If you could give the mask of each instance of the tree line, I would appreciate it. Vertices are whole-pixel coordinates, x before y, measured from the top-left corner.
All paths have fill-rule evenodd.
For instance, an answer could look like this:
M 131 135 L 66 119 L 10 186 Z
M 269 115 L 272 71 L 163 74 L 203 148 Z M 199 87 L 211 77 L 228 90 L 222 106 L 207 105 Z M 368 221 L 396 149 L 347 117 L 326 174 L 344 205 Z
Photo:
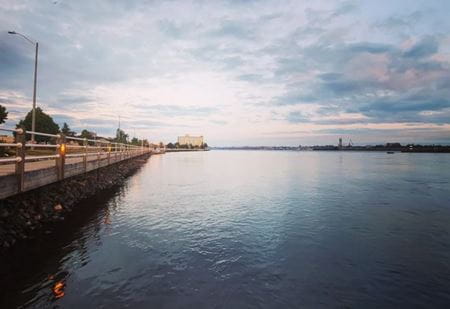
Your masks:
M 90 139 L 96 139 L 100 138 L 95 132 L 84 129 L 78 134 L 70 128 L 68 124 L 64 122 L 61 128 L 53 119 L 50 115 L 47 114 L 38 106 L 35 111 L 35 131 L 40 133 L 55 134 L 61 133 L 66 136 Z M 143 144 L 148 147 L 149 143 L 146 139 L 141 140 L 135 137 L 131 138 L 123 129 L 117 128 L 115 138 L 104 138 L 108 141 L 115 142 L 139 146 Z M 21 120 L 16 124 L 16 128 L 23 128 L 28 131 L 31 131 L 32 127 L 32 110 L 26 114 L 25 118 Z M 0 105 L 0 124 L 3 124 L 8 118 L 8 112 L 4 106 Z M 48 137 L 35 135 L 35 139 L 37 143 L 47 142 L 52 138 Z
M 198 146 L 199 145 L 185 144 L 180 144 L 177 142 L 175 143 L 169 143 L 165 146 L 169 149 L 204 149 L 208 148 L 208 144 L 206 143 L 202 143 L 202 145 Z

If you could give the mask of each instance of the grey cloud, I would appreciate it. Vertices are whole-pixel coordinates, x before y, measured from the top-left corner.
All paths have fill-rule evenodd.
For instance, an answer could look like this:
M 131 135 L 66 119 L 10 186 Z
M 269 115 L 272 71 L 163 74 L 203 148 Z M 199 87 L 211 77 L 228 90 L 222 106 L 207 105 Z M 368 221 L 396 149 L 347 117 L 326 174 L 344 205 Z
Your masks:
M 364 4 L 356 1 L 322 4 L 294 1 L 282 6 L 264 1 L 231 1 L 203 2 L 199 5 L 173 1 L 158 2 L 146 1 L 99 1 L 94 4 L 90 1 L 64 1 L 52 6 L 44 2 L 26 2 L 26 10 L 10 12 L 0 9 L 0 29 L 14 27 L 38 39 L 41 44 L 38 79 L 38 101 L 59 111 L 59 119 L 63 119 L 64 112 L 79 107 L 96 106 L 98 100 L 87 95 L 68 95 L 72 89 L 79 94 L 100 85 L 105 86 L 168 76 L 179 76 L 187 72 L 209 72 L 221 74 L 224 79 L 239 83 L 241 93 L 246 91 L 244 87 L 273 86 L 274 94 L 263 98 L 261 94 L 244 100 L 239 104 L 269 108 L 300 104 L 314 104 L 319 106 L 319 115 L 334 115 L 344 112 L 362 113 L 370 119 L 360 121 L 375 123 L 394 121 L 406 123 L 415 122 L 446 123 L 450 83 L 444 76 L 450 76 L 449 63 L 432 56 L 439 52 L 441 40 L 449 31 L 448 21 L 436 28 L 426 5 L 414 3 L 401 11 L 390 5 L 380 6 L 379 15 L 364 10 Z M 32 89 L 33 49 L 17 38 L 0 33 L 0 90 L 17 90 L 29 98 Z M 220 106 L 208 108 L 191 106 L 157 105 L 143 101 L 141 106 L 133 107 L 138 116 L 149 117 L 153 115 L 189 116 L 201 119 L 220 111 Z M 288 123 L 308 122 L 309 115 L 293 113 L 282 119 Z M 331 124 L 356 123 L 360 120 L 317 120 L 319 124 Z M 400 47 L 404 39 L 418 39 L 417 43 L 405 51 Z M 279 95 L 278 89 L 285 89 L 285 93 Z M 430 4 L 435 9 L 442 6 Z M 258 118 L 255 112 L 250 118 Z M 423 111 L 434 111 L 428 115 Z
M 357 53 L 366 52 L 376 54 L 390 52 L 391 52 L 395 49 L 393 47 L 387 44 L 376 43 L 370 42 L 359 42 L 361 43 L 356 43 L 349 45 L 348 50 L 351 52 Z
M 255 34 L 253 29 L 250 23 L 246 23 L 242 21 L 230 20 L 226 20 L 221 23 L 216 29 L 210 31 L 209 35 L 213 37 L 229 37 L 239 39 L 243 39 L 247 40 L 255 38 Z
M 315 79 L 299 83 L 292 87 L 287 88 L 286 93 L 275 100 L 275 105 L 293 105 L 314 102 L 322 106 L 321 112 L 326 111 L 331 114 L 339 112 L 358 112 L 368 116 L 369 120 L 360 120 L 365 123 L 400 122 L 415 122 L 448 123 L 443 116 L 425 116 L 422 111 L 440 111 L 450 107 L 450 86 L 450 81 L 444 76 L 450 76 L 450 67 L 434 60 L 427 60 L 426 57 L 438 51 L 438 41 L 433 37 L 424 37 L 406 53 L 402 53 L 399 48 L 393 45 L 364 42 L 342 45 L 344 44 L 325 45 L 321 42 L 292 51 L 304 57 L 291 57 L 296 60 L 286 69 L 286 62 L 283 58 L 278 61 L 278 72 L 291 77 L 294 73 L 299 73 L 314 66 L 316 70 L 325 70 L 325 72 L 316 75 Z M 383 79 L 356 71 L 354 76 L 346 67 L 358 56 L 365 53 L 375 55 L 382 54 L 386 56 L 388 66 Z M 413 80 L 408 79 L 404 74 L 412 69 L 419 75 Z M 365 72 L 364 62 L 357 67 L 351 69 Z M 386 95 L 380 96 L 378 92 L 387 90 L 391 91 Z M 347 123 L 358 123 L 359 119 L 343 121 Z M 318 123 L 333 123 L 333 121 L 317 122 Z M 327 107 L 333 106 L 331 113 Z M 334 124 L 339 124 L 342 120 L 337 120 Z
M 183 29 L 180 27 L 179 27 L 172 22 L 166 19 L 159 21 L 159 27 L 161 32 L 166 35 L 172 38 L 179 38 L 181 37 L 183 33 Z
M 289 91 L 283 95 L 275 98 L 274 103 L 276 105 L 284 106 L 285 105 L 292 105 L 305 104 L 317 102 L 319 98 L 318 96 L 312 93 L 304 93 L 296 91 Z
M 238 76 L 237 77 L 237 78 L 244 81 L 253 82 L 260 82 L 264 79 L 263 76 L 256 74 L 242 74 Z
M 392 31 L 393 29 L 404 28 L 411 28 L 418 24 L 422 20 L 424 16 L 423 12 L 416 11 L 409 14 L 403 15 L 390 16 L 381 21 L 375 22 L 374 26 L 383 30 L 384 31 L 389 30 L 387 31 Z
M 429 56 L 435 54 L 438 50 L 438 44 L 437 40 L 433 37 L 428 36 L 424 38 L 418 42 L 408 50 L 405 52 L 404 56 L 410 58 L 421 58 Z
M 65 122 L 69 124 L 71 126 L 70 124 L 73 124 L 76 122 L 76 118 L 63 114 L 53 114 L 52 117 L 55 121 L 55 122 L 59 124 L 59 125 L 61 128 L 64 122 Z
M 34 61 L 34 47 L 26 41 L 19 37 L 12 35 L 8 35 L 6 31 L 0 33 L 0 68 L 1 72 L 0 77 L 0 87 L 6 87 L 17 90 L 21 89 L 21 80 L 29 80 L 27 92 L 31 91 L 31 87 Z
M 165 115 L 178 116 L 186 116 L 205 115 L 209 115 L 214 113 L 218 111 L 218 108 L 214 107 L 203 107 L 189 106 L 169 105 L 171 104 L 165 105 L 160 105 L 156 104 L 152 105 L 130 104 L 138 109 L 142 113 L 147 114 L 151 114 L 155 112 L 158 112 Z
M 286 120 L 291 123 L 306 123 L 310 122 L 309 118 L 301 113 L 302 112 L 295 111 L 297 112 L 291 112 L 287 115 Z
M 358 6 L 356 1 L 352 1 L 348 0 L 341 3 L 335 10 L 333 14 L 333 16 L 339 16 L 348 14 L 358 9 Z

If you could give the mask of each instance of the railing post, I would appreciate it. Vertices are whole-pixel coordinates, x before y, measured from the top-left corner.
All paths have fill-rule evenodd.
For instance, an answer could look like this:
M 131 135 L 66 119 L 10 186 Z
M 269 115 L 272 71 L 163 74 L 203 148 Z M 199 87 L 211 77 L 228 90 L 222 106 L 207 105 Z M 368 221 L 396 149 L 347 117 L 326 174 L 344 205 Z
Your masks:
M 101 149 L 98 149 L 97 147 L 97 168 L 100 168 L 101 152 Z
M 15 167 L 15 171 L 17 178 L 17 183 L 18 187 L 17 188 L 19 193 L 23 191 L 24 189 L 24 180 L 25 164 L 26 146 L 25 148 L 26 140 L 26 132 L 24 128 L 19 128 L 16 132 L 15 139 L 16 144 L 17 142 L 16 153 L 16 159 L 17 159 Z
M 110 160 L 111 154 L 111 144 L 108 144 L 107 148 L 108 152 L 107 154 L 108 164 L 109 165 L 111 164 Z
M 84 155 L 83 160 L 84 170 L 86 174 L 87 172 L 87 148 L 88 144 L 87 143 L 87 139 L 85 138 L 83 142 L 84 148 Z
M 64 178 L 65 159 L 66 153 L 66 142 L 64 134 L 60 133 L 58 138 L 57 139 L 57 143 L 59 146 L 56 151 L 58 156 L 56 160 L 56 163 L 58 180 L 63 180 Z

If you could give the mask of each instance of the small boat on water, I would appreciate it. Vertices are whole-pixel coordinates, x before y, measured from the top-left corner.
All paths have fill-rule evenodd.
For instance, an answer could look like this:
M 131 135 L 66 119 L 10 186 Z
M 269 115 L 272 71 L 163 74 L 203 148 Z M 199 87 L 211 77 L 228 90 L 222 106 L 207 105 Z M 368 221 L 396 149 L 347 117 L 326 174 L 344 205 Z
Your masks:
M 387 154 L 394 154 L 396 152 L 392 151 L 387 151 Z

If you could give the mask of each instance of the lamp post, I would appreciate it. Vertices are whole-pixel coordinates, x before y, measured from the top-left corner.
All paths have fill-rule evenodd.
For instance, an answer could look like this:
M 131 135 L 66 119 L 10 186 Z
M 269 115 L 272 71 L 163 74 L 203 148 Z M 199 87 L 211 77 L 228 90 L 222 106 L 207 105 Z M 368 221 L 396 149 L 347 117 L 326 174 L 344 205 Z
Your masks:
M 13 31 L 8 31 L 8 33 L 14 35 L 18 35 L 20 36 L 32 44 L 35 45 L 35 56 L 34 73 L 34 77 L 33 98 L 32 119 L 32 132 L 36 132 L 35 131 L 35 127 L 36 111 L 36 95 L 37 77 L 37 73 L 38 53 L 38 46 L 39 46 L 38 42 L 36 42 L 30 39 L 24 35 L 20 33 Z M 33 144 L 35 142 L 35 138 L 34 133 L 32 133 L 31 138 Z

